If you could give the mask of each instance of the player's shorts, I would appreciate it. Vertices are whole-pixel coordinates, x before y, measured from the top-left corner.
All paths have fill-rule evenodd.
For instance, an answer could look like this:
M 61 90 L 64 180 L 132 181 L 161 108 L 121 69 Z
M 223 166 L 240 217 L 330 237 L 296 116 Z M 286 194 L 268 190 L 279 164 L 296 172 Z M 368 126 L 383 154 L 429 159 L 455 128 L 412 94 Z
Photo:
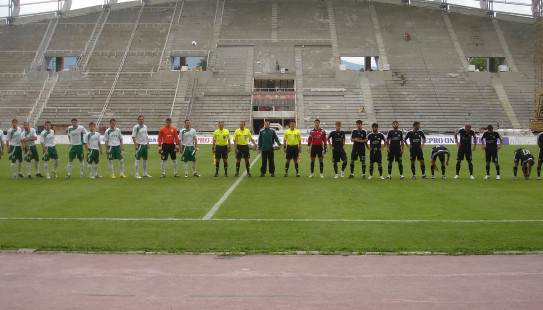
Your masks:
M 82 160 L 84 158 L 83 153 L 83 146 L 81 145 L 71 145 L 69 151 L 69 160 L 72 160 L 76 158 L 76 157 L 80 160 Z
M 543 163 L 543 149 L 541 149 L 540 148 L 539 153 L 538 163 Z
M 161 159 L 164 161 L 168 159 L 169 156 L 172 160 L 176 160 L 176 157 L 175 144 L 162 144 L 162 150 Z
M 431 155 L 431 159 L 432 161 L 436 161 L 437 159 L 438 157 L 440 161 L 443 162 L 445 161 L 445 152 L 433 152 Z
M 299 146 L 297 145 L 292 145 L 294 146 L 288 145 L 287 144 L 286 155 L 286 159 L 292 159 L 297 160 L 299 155 Z
M 392 148 L 391 146 L 390 151 L 387 156 L 387 160 L 391 162 L 395 161 L 397 162 L 401 162 L 402 160 L 402 156 L 401 149 L 399 148 Z
M 223 159 L 228 159 L 228 150 L 226 145 L 222 146 L 216 145 L 215 148 L 215 159 L 218 160 L 222 158 Z
M 51 159 L 59 159 L 58 153 L 56 148 L 55 146 L 51 146 L 46 148 L 48 155 L 43 154 L 42 159 L 44 161 L 48 161 Z
M 382 154 L 380 150 L 378 149 L 371 149 L 370 152 L 370 163 L 382 163 Z
M 39 161 L 39 155 L 37 149 L 35 145 L 29 147 L 31 153 L 28 153 L 28 152 L 25 147 L 24 154 L 25 152 L 25 161 L 30 161 L 32 160 Z
M 472 151 L 470 146 L 469 148 L 463 147 L 462 146 L 458 148 L 457 159 L 459 161 L 464 159 L 465 158 L 468 162 L 472 161 Z
M 107 157 L 109 160 L 113 160 L 117 159 L 121 160 L 123 159 L 122 152 L 120 144 L 119 146 L 109 146 L 108 149 L 109 153 Z
M 365 147 L 355 147 L 353 146 L 351 153 L 351 161 L 356 161 L 354 160 L 360 159 L 361 162 L 365 162 L 366 160 L 365 149 L 366 151 Z
M 323 145 L 311 145 L 310 156 L 312 158 L 319 157 L 317 158 L 322 158 L 323 156 L 323 151 L 324 149 Z
M 532 154 L 527 154 L 529 155 L 526 155 L 521 158 L 516 157 L 514 158 L 514 162 L 517 163 L 520 161 L 522 161 L 519 163 L 523 166 L 525 166 L 528 162 L 533 161 L 535 162 L 535 160 Z
M 410 160 L 424 160 L 424 157 L 422 149 L 419 147 L 412 147 L 410 150 Z
M 485 151 L 486 162 L 493 162 L 498 163 L 498 150 L 496 149 L 490 149 L 486 148 Z
M 182 152 L 181 156 L 180 161 L 188 162 L 189 161 L 196 161 L 196 156 L 195 147 L 193 146 L 182 146 Z
M 9 149 L 9 154 L 8 158 L 13 161 L 16 160 L 22 160 L 22 147 L 20 146 L 10 146 Z
M 99 156 L 100 154 L 98 149 L 89 149 L 90 153 L 87 154 L 87 160 L 86 158 L 87 163 L 99 163 Z
M 142 158 L 147 159 L 148 157 L 148 148 L 146 144 L 138 144 L 138 148 L 135 152 L 135 157 L 138 161 L 139 160 Z
M 243 158 L 248 159 L 250 158 L 250 154 L 249 147 L 248 145 L 237 145 L 236 147 L 238 151 L 235 158 L 240 159 L 243 157 Z
M 342 148 L 334 148 L 332 155 L 333 159 L 333 162 L 345 161 L 347 160 L 347 156 L 345 150 Z

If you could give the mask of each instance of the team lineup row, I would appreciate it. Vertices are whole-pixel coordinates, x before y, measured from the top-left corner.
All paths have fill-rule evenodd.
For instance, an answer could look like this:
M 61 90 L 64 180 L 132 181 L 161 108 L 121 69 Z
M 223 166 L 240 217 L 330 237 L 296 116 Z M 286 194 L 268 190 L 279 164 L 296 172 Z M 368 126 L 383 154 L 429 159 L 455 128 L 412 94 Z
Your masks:
M 225 176 L 228 176 L 228 157 L 233 139 L 236 156 L 236 177 L 238 177 L 242 158 L 244 159 L 248 177 L 251 177 L 249 160 L 250 156 L 249 141 L 254 144 L 253 148 L 262 155 L 261 177 L 265 176 L 267 169 L 271 176 L 275 178 L 274 152 L 282 147 L 286 155 L 285 174 L 287 178 L 291 160 L 296 170 L 296 177 L 300 177 L 299 170 L 299 155 L 302 151 L 302 137 L 293 120 L 284 134 L 282 143 L 268 121 L 264 122 L 264 127 L 259 133 L 258 144 L 253 138 L 250 130 L 245 127 L 245 122 L 241 121 L 233 137 L 220 121 L 212 139 L 212 150 L 216 170 L 214 176 L 218 178 L 220 162 L 222 158 Z M 393 162 L 397 162 L 401 180 L 404 179 L 402 157 L 405 145 L 409 150 L 412 178 L 416 179 L 416 161 L 420 162 L 422 178 L 426 179 L 423 149 L 426 139 L 419 122 L 413 123 L 413 129 L 403 135 L 398 122 L 394 121 L 386 136 L 380 132 L 377 123 L 372 123 L 372 131 L 368 133 L 362 127 L 362 121 L 357 120 L 355 129 L 351 132 L 352 150 L 350 158 L 350 178 L 354 178 L 355 161 L 361 160 L 362 168 L 362 178 L 366 177 L 366 150 L 369 150 L 369 179 L 373 178 L 374 164 L 378 166 L 379 176 L 383 180 L 382 152 L 386 147 L 388 164 L 388 173 L 387 180 L 391 178 Z M 34 160 L 35 176 L 42 177 L 39 165 L 40 160 L 36 144 L 38 140 L 43 149 L 45 177 L 49 179 L 49 160 L 54 159 L 52 174 L 56 178 L 59 159 L 55 144 L 54 132 L 51 122 L 45 122 L 45 128 L 39 136 L 27 121 L 22 128 L 18 127 L 18 121 L 14 119 L 11 127 L 7 132 L 6 140 L 13 178 L 24 177 L 22 173 L 23 151 L 27 170 L 27 177 L 31 178 L 31 161 Z M 160 129 L 158 137 L 158 151 L 161 155 L 162 178 L 166 176 L 165 170 L 168 157 L 173 162 L 174 177 L 179 177 L 176 155 L 179 151 L 184 164 L 185 178 L 189 176 L 188 162 L 192 162 L 192 175 L 198 177 L 196 161 L 197 141 L 196 131 L 191 127 L 190 120 L 186 120 L 183 130 L 179 131 L 172 125 L 172 120 L 167 117 L 165 126 Z M 102 152 L 101 136 L 96 130 L 96 125 L 91 122 L 88 131 L 73 118 L 67 132 L 70 144 L 66 179 L 71 177 L 72 163 L 76 157 L 80 164 L 80 177 L 84 177 L 84 153 L 85 151 L 89 178 L 100 178 L 98 171 L 99 159 Z M 332 154 L 335 178 L 344 177 L 348 162 L 345 150 L 346 134 L 341 128 L 341 122 L 335 122 L 335 130 L 327 134 L 320 126 L 320 120 L 314 120 L 315 127 L 309 133 L 307 150 L 311 156 L 310 177 L 314 176 L 315 162 L 318 157 L 320 168 L 320 177 L 323 178 L 323 158 L 329 144 Z M 125 179 L 123 154 L 124 149 L 122 131 L 116 127 L 116 119 L 111 119 L 109 125 L 103 136 L 111 177 L 116 178 L 113 165 L 113 160 L 119 160 L 120 177 Z M 467 160 L 471 179 L 473 179 L 472 151 L 476 151 L 477 141 L 476 134 L 469 124 L 453 133 L 458 149 L 455 180 L 459 175 L 462 160 Z M 143 177 L 151 177 L 147 172 L 147 160 L 150 147 L 147 129 L 143 116 L 139 116 L 137 124 L 133 127 L 132 138 L 135 149 L 135 178 L 141 178 L 139 172 L 140 160 L 142 161 Z M 498 152 L 503 142 L 502 136 L 489 125 L 481 138 L 482 148 L 485 152 L 486 162 L 486 179 L 490 178 L 490 163 L 494 162 L 498 181 L 500 177 L 500 169 Z M 529 179 L 535 159 L 528 149 L 516 149 L 514 156 L 514 176 L 516 180 L 519 162 L 525 178 Z M 450 152 L 445 146 L 437 145 L 431 150 L 431 171 L 433 179 L 438 168 L 435 160 L 440 159 L 442 178 L 445 179 L 445 165 L 449 164 Z M 540 149 L 537 168 L 537 178 L 541 179 L 541 167 L 543 163 L 543 133 L 537 137 L 537 143 Z M 1 151 L 0 156 L 4 153 L 3 131 L 0 130 Z M 342 162 L 341 170 L 338 169 L 338 162 Z M 15 166 L 18 161 L 18 174 Z

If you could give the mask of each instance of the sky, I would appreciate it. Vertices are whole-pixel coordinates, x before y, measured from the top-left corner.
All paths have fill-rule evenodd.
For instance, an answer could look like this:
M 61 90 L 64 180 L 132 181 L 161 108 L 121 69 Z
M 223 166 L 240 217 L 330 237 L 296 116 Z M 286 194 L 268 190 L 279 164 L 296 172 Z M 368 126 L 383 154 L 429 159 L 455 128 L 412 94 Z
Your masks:
M 531 0 L 494 0 L 494 11 L 500 11 L 511 12 L 519 14 L 531 15 Z M 22 5 L 20 15 L 33 14 L 38 12 L 51 11 L 57 10 L 57 1 L 53 1 L 52 3 L 32 4 L 38 2 L 43 2 L 48 0 L 20 0 Z M 72 0 L 72 4 L 71 8 L 74 9 L 104 4 L 104 0 Z M 471 7 L 480 8 L 480 4 L 479 1 L 473 0 L 448 0 L 448 4 L 454 4 Z M 8 10 L 7 6 L 10 0 L 0 0 L 0 17 L 6 17 L 8 14 Z M 133 1 L 136 0 L 118 0 L 118 3 Z M 441 2 L 441 0 L 435 0 L 435 2 Z M 514 5 L 516 4 L 523 4 L 521 5 Z

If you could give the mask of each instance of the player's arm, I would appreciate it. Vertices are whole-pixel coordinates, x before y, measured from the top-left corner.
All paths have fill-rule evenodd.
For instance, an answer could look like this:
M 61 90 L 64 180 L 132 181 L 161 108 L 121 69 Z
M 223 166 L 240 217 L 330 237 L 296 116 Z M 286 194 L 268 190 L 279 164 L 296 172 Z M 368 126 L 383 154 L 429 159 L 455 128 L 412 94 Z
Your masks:
M 231 150 L 231 139 L 230 135 L 228 135 L 227 139 L 228 145 L 227 152 L 228 154 Z
M 273 131 L 273 140 L 277 143 L 278 147 L 281 147 L 281 143 L 280 140 L 277 135 L 275 131 Z
M 308 138 L 308 144 L 307 151 L 310 152 L 310 148 L 311 148 L 313 138 L 311 132 L 310 133 L 310 134 Z
M 216 137 L 215 134 L 212 138 L 212 152 L 214 155 L 215 151 L 216 141 Z
M 194 136 L 194 140 L 193 138 L 194 144 L 194 151 L 197 151 L 198 150 L 197 146 L 198 146 L 197 136 L 195 134 Z
M 408 131 L 408 135 L 407 133 L 404 139 L 404 142 L 406 146 L 410 149 L 412 148 L 412 145 L 407 143 L 407 140 L 410 139 L 410 136 Z
M 401 154 L 405 153 L 404 152 L 404 146 L 405 144 L 403 139 L 400 139 L 401 149 Z
M 252 142 L 254 146 L 253 147 L 254 150 L 256 150 L 257 146 L 257 144 L 253 138 L 251 134 L 249 136 L 250 141 Z
M 481 139 L 481 146 L 482 150 L 485 150 L 486 146 L 486 136 L 485 134 L 487 133 L 484 133 Z
M 299 153 L 303 152 L 302 151 L 302 145 L 301 134 L 298 138 L 298 145 Z
M 391 139 L 388 135 L 387 138 L 385 142 L 385 144 L 387 148 L 387 153 L 390 153 L 390 144 L 389 142 Z
M 286 153 L 287 143 L 287 136 L 285 135 L 287 135 L 285 132 L 283 139 L 283 143 L 284 153 Z
M 177 144 L 176 150 L 175 148 L 175 152 L 178 152 L 180 149 L 180 141 L 178 133 L 176 129 L 173 131 L 175 132 L 174 137 L 174 142 L 176 146 Z
M 261 153 L 262 139 L 263 139 L 262 132 L 263 132 L 262 130 L 259 132 L 259 136 L 257 146 L 258 152 L 259 154 Z M 273 143 L 273 135 L 272 137 L 272 145 Z
M 345 149 L 346 139 L 344 136 L 343 141 L 343 147 L 342 145 L 344 151 Z
M 389 145 L 388 140 L 386 140 L 384 136 L 382 136 L 380 141 L 383 141 L 384 143 L 379 150 L 381 150 L 379 151 L 383 150 L 386 146 L 388 151 L 389 149 Z
M 158 139 L 157 144 L 158 142 L 158 151 L 161 155 L 162 153 L 162 148 L 163 136 L 163 132 L 162 127 L 159 131 Z
M 447 154 L 447 158 L 446 163 L 447 167 L 449 165 L 450 153 L 450 152 L 445 153 Z
M 476 150 L 477 140 L 476 134 L 474 132 L 473 139 L 473 151 L 474 151 Z
M 124 140 L 123 136 L 120 130 L 119 129 L 120 137 L 120 141 L 121 151 L 124 151 L 124 144 L 123 140 Z
M 239 152 L 239 150 L 237 148 L 238 140 L 237 142 L 238 136 L 238 132 L 236 131 L 233 138 L 234 144 L 235 153 L 238 154 Z
M 458 140 L 457 133 L 458 135 L 458 131 L 455 131 L 454 136 L 455 143 L 456 143 L 459 148 L 460 144 Z
M 105 140 L 105 142 L 106 154 L 109 154 L 109 149 L 108 144 L 109 144 L 107 140 Z

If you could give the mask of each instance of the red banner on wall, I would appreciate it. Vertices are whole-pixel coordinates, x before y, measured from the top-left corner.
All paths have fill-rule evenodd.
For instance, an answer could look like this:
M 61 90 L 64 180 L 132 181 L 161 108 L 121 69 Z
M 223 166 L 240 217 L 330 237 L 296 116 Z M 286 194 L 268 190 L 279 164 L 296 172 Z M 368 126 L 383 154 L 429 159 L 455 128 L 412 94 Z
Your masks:
M 254 100 L 293 100 L 295 99 L 295 95 L 293 94 L 257 94 L 253 95 L 253 97 Z

